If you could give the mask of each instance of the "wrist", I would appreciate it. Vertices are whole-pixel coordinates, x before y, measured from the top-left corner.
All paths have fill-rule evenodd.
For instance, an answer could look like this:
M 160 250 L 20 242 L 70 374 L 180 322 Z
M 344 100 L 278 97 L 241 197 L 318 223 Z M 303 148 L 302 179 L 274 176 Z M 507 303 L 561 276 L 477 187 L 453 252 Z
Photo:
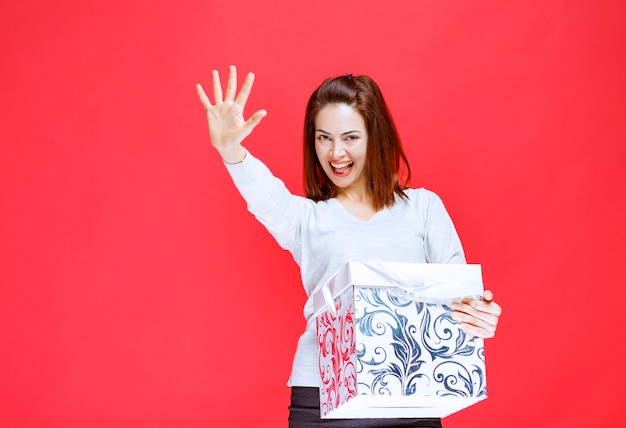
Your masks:
M 241 163 L 245 159 L 247 155 L 247 151 L 240 145 L 237 149 L 227 153 L 220 153 L 221 156 L 224 163 L 229 164 L 237 164 Z

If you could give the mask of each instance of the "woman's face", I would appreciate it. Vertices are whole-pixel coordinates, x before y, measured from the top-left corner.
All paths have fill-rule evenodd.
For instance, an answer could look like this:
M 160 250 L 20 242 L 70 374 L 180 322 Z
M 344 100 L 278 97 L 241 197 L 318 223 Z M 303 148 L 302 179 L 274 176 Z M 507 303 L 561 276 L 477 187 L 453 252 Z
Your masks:
M 363 172 L 366 164 L 367 134 L 365 123 L 362 115 L 347 104 L 331 104 L 322 108 L 318 113 L 315 119 L 315 146 L 317 157 L 325 173 L 338 189 L 338 195 L 350 190 L 367 190 L 365 176 Z

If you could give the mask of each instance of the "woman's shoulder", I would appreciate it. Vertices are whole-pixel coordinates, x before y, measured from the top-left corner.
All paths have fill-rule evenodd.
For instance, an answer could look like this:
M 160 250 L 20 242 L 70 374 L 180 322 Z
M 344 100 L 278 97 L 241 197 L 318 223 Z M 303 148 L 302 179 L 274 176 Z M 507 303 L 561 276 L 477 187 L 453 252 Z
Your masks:
M 446 208 L 442 200 L 438 194 L 431 190 L 422 187 L 420 188 L 409 188 L 404 191 L 407 197 L 405 201 L 408 208 L 412 211 L 418 213 L 427 217 L 434 212 L 438 212 Z
M 441 198 L 433 191 L 422 187 L 418 188 L 408 188 L 403 191 L 407 196 L 408 200 L 416 202 L 419 201 L 441 201 Z

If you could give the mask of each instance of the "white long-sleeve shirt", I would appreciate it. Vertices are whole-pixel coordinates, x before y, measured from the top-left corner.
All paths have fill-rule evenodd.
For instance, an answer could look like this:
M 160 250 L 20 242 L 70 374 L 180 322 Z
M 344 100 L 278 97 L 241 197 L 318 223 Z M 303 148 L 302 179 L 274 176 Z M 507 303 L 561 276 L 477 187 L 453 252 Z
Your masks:
M 374 259 L 392 262 L 433 263 L 466 263 L 462 246 L 451 219 L 439 197 L 434 193 L 425 189 L 406 189 L 407 201 L 397 197 L 395 204 L 376 213 L 374 217 L 367 221 L 357 218 L 344 208 L 336 198 L 318 202 L 291 194 L 282 181 L 272 175 L 268 168 L 248 152 L 244 160 L 237 164 L 225 164 L 236 186 L 246 201 L 249 210 L 268 230 L 282 248 L 290 251 L 300 268 L 303 287 L 308 297 L 303 311 L 307 322 L 305 331 L 299 339 L 288 384 L 292 386 L 319 386 L 320 380 L 317 358 L 316 328 L 311 297 L 316 290 L 323 285 L 347 262 Z

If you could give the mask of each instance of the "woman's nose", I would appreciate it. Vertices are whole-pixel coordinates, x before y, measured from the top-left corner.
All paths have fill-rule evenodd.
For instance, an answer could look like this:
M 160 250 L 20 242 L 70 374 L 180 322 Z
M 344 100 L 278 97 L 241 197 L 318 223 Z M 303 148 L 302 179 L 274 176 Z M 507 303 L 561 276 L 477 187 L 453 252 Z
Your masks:
M 341 142 L 334 142 L 331 149 L 331 154 L 334 159 L 339 159 L 345 155 L 345 147 L 343 143 Z

